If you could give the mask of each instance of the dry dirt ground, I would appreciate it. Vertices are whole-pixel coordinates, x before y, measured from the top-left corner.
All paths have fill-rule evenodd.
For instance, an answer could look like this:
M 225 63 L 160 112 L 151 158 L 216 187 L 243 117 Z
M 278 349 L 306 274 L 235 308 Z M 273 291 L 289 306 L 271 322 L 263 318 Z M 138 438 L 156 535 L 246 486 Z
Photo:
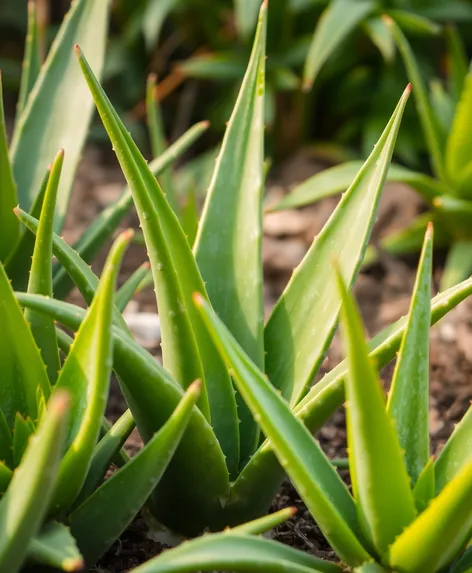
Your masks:
M 472 300 L 465 302 L 431 330 L 431 405 L 430 426 L 433 449 L 439 449 L 469 405 L 472 395 Z M 300 262 L 313 239 L 327 219 L 336 203 L 336 199 L 329 199 L 311 207 L 267 216 L 264 225 L 264 245 L 265 297 L 268 312 L 283 289 L 294 267 Z M 361 307 L 368 334 L 372 335 L 407 312 L 414 280 L 415 258 L 405 261 L 384 258 L 380 264 L 361 273 L 355 287 L 355 293 Z M 80 169 L 64 236 L 70 242 L 76 239 L 100 210 L 117 198 L 122 188 L 123 179 L 115 163 L 91 147 L 86 153 Z M 291 504 L 299 507 L 298 515 L 276 530 L 275 537 L 281 541 L 329 559 L 334 557 L 315 524 L 291 485 L 286 482 L 274 504 L 274 510 Z M 146 526 L 143 518 L 138 518 L 93 571 L 108 573 L 121 573 L 159 553 L 163 547 L 146 537 Z M 411 190 L 399 185 L 386 187 L 380 207 L 373 238 L 408 223 L 421 208 L 418 198 Z M 295 183 L 304 179 L 321 168 L 308 154 L 301 153 L 285 164 L 267 190 L 274 198 L 283 194 Z M 339 411 L 319 433 L 318 437 L 329 457 L 345 456 L 346 441 L 343 412 Z M 145 259 L 142 247 L 132 245 L 127 255 L 120 283 Z M 326 372 L 341 360 L 341 344 L 336 335 L 323 367 Z M 137 302 L 138 311 L 155 312 L 155 303 L 153 291 L 140 293 Z M 115 386 L 110 399 L 110 418 L 116 418 L 123 409 L 123 402 L 118 390 Z M 130 451 L 136 451 L 140 445 L 139 437 L 135 432 L 128 443 Z M 435 271 L 435 288 L 441 271 L 441 253 L 437 253 Z M 136 217 L 131 213 L 123 223 L 122 227 L 138 225 Z M 393 368 L 387 367 L 382 374 L 387 387 Z M 159 347 L 149 349 L 159 356 Z M 98 270 L 103 259 L 103 255 L 95 266 Z

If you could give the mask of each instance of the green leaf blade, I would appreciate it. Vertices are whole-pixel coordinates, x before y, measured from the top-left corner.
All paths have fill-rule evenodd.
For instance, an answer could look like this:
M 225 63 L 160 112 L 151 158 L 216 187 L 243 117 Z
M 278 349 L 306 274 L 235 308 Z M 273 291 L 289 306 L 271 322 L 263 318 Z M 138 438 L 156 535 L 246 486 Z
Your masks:
M 68 527 L 60 523 L 54 522 L 49 522 L 41 531 L 37 536 L 33 538 L 28 548 L 28 558 L 35 562 L 68 572 L 83 571 L 84 560 L 77 547 L 76 541 L 72 536 Z

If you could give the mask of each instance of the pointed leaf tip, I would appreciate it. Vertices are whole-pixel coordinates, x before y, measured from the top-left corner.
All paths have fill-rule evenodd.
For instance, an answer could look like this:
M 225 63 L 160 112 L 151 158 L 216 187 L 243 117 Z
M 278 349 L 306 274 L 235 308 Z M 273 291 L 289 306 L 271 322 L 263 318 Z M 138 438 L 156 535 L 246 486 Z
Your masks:
M 192 296 L 195 306 L 200 307 L 202 307 L 203 306 L 205 302 L 204 298 L 199 292 L 195 292 Z
M 202 386 L 202 381 L 201 379 L 197 379 L 188 387 L 187 392 L 193 394 L 197 395 L 200 393 Z
M 55 413 L 62 414 L 66 412 L 69 407 L 70 403 L 70 396 L 68 391 L 62 390 L 57 390 L 51 397 L 49 404 L 49 408 Z
M 73 572 L 79 572 L 83 570 L 85 566 L 85 563 L 83 559 L 73 558 L 69 558 L 71 559 L 67 559 L 62 562 L 62 568 L 64 571 L 72 573 Z

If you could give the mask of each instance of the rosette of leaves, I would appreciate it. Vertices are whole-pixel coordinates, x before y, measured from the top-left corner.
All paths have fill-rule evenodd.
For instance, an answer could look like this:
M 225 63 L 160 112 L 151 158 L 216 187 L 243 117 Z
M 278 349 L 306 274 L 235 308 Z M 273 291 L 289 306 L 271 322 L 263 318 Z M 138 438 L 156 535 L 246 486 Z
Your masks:
M 388 180 L 407 184 L 420 194 L 428 207 L 427 212 L 419 215 L 408 228 L 384 237 L 378 244 L 381 249 L 393 255 L 416 252 L 421 249 L 422 238 L 428 221 L 434 221 L 437 235 L 437 246 L 448 247 L 448 254 L 440 288 L 445 289 L 469 276 L 472 271 L 472 252 L 470 188 L 471 184 L 472 162 L 470 156 L 471 144 L 468 126 L 472 111 L 472 78 L 462 41 L 455 28 L 447 28 L 449 77 L 445 84 L 437 80 L 431 82 L 429 93 L 426 87 L 416 58 L 405 36 L 395 22 L 387 18 L 386 24 L 391 30 L 405 63 L 407 72 L 412 85 L 418 113 L 429 154 L 431 174 L 413 171 L 397 165 L 392 165 L 388 175 Z M 295 187 L 274 209 L 299 207 L 335 194 L 347 188 L 352 175 L 358 170 L 360 163 L 353 161 L 326 170 Z M 365 261 L 376 261 L 376 252 L 370 249 Z
M 145 443 L 161 427 L 194 379 L 202 380 L 202 391 L 186 432 L 151 502 L 152 511 L 162 524 L 190 536 L 207 529 L 216 530 L 266 514 L 284 476 L 284 466 L 278 463 L 270 441 L 266 441 L 219 353 L 192 298 L 197 291 L 222 319 L 240 345 L 288 403 L 299 421 L 313 432 L 343 403 L 346 368 L 344 362 L 311 389 L 312 381 L 322 362 L 337 323 L 341 302 L 331 261 L 336 252 L 344 278 L 353 285 L 366 248 L 408 93 L 407 89 L 370 158 L 360 170 L 336 211 L 316 238 L 264 326 L 261 241 L 262 227 L 265 31 L 268 5 L 263 4 L 249 65 L 220 149 L 193 249 L 162 190 L 87 63 L 78 46 L 77 50 L 79 62 L 130 188 L 142 228 L 156 292 L 162 335 L 163 367 L 122 330 L 120 316 L 115 317 L 113 366 L 125 397 Z M 31 311 L 40 312 L 74 330 L 79 328 L 85 312 L 75 306 L 33 294 L 18 294 L 18 299 Z M 95 289 L 97 278 L 63 240 L 54 236 L 54 253 L 87 296 Z M 372 340 L 370 349 L 380 368 L 390 361 L 397 352 L 406 323 L 403 319 Z M 431 319 L 433 323 L 472 291 L 472 281 L 467 281 L 432 300 Z M 27 226 L 37 233 L 37 222 L 21 210 L 17 214 Z

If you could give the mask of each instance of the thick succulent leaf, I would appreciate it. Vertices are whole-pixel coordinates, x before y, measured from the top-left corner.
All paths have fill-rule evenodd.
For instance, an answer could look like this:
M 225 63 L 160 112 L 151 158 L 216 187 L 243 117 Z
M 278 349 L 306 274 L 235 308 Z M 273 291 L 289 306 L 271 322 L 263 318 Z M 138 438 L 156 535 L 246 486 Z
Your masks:
M 295 515 L 298 509 L 294 507 L 289 507 L 273 513 L 271 513 L 262 517 L 235 527 L 231 528 L 230 533 L 241 533 L 253 535 L 256 535 L 264 533 L 274 528 L 283 523 Z
M 68 448 L 61 463 L 54 499 L 54 509 L 65 510 L 72 504 L 82 487 L 90 465 L 94 449 L 98 439 L 107 401 L 113 354 L 113 339 L 111 330 L 114 304 L 114 288 L 120 265 L 124 252 L 132 237 L 132 233 L 128 231 L 123 233 L 116 241 L 107 259 L 97 293 L 77 334 L 57 381 L 56 388 L 69 391 L 71 401 L 71 410 L 67 441 Z
M 441 291 L 443 291 L 458 283 L 471 274 L 472 270 L 472 241 L 464 240 L 458 240 L 452 244 L 447 255 L 446 264 L 441 278 L 440 287 Z
M 163 493 L 155 499 L 155 509 L 160 520 L 176 530 L 183 530 L 188 534 L 194 535 L 202 531 L 212 519 L 215 527 L 223 527 L 229 524 L 225 519 L 217 520 L 229 493 L 229 478 L 224 456 L 212 428 L 198 409 L 194 409 L 189 426 L 171 463 L 158 488 Z M 176 407 L 182 395 L 182 390 L 155 359 L 126 334 L 114 326 L 114 368 L 119 377 L 120 385 L 144 441 L 149 441 L 168 419 Z M 39 296 L 17 293 L 17 297 L 21 304 L 48 314 L 71 330 L 77 330 L 85 315 L 85 310 L 69 304 Z M 209 466 L 213 472 L 207 472 Z
M 317 24 L 309 50 L 305 64 L 303 81 L 304 89 L 310 90 L 320 70 L 326 61 L 332 54 L 342 43 L 349 34 L 355 29 L 357 25 L 374 11 L 376 3 L 368 0 L 361 0 L 354 2 L 347 0 L 334 0 L 324 11 Z
M 265 54 L 267 7 L 265 2 L 262 7 L 251 57 L 236 104 L 227 127 L 208 192 L 194 247 L 196 259 L 210 300 L 216 312 L 251 359 L 262 369 L 264 364 L 264 324 L 262 258 L 262 227 L 261 200 L 264 184 L 264 126 Z M 240 421 L 240 455 L 243 464 L 256 448 L 259 438 L 259 428 L 242 400 L 238 396 L 238 413 Z
M 64 149 L 66 153 L 58 196 L 55 230 L 61 229 L 66 212 L 70 193 L 77 165 L 87 133 L 93 109 L 93 103 L 89 92 L 80 80 L 80 70 L 74 61 L 73 44 L 79 42 L 91 53 L 91 64 L 98 75 L 102 71 L 107 33 L 109 0 L 75 0 L 59 31 L 16 126 L 10 150 L 15 180 L 17 184 L 19 203 L 27 212 L 31 209 L 44 174 L 44 170 L 58 149 Z
M 17 203 L 17 192 L 9 157 L 3 103 L 3 96 L 2 77 L 0 72 L 0 261 L 5 262 L 15 247 L 20 235 L 19 223 L 13 213 L 13 209 Z
M 292 404 L 297 404 L 304 395 L 322 361 L 334 331 L 340 308 L 340 297 L 336 287 L 336 277 L 332 262 L 334 252 L 347 284 L 353 284 L 359 270 L 375 219 L 378 203 L 387 172 L 404 109 L 409 93 L 408 88 L 403 95 L 386 128 L 373 151 L 343 197 L 327 223 L 315 239 L 305 258 L 295 271 L 288 285 L 276 305 L 265 328 L 266 372 L 270 380 Z
M 432 168 L 435 173 L 440 179 L 444 180 L 444 176 L 443 153 L 444 143 L 441 138 L 439 128 L 431 106 L 418 64 L 414 54 L 408 41 L 403 33 L 393 20 L 389 19 L 388 22 L 392 29 L 395 40 L 404 62 L 412 86 L 418 113 L 424 133 L 426 143 L 430 151 Z
M 2 462 L 0 462 L 0 495 L 3 495 L 7 489 L 8 486 L 11 480 L 13 474 L 12 470 L 8 467 Z
M 472 135 L 467 127 L 472 121 L 472 72 L 469 72 L 465 78 L 464 85 L 459 102 L 458 102 L 454 119 L 447 141 L 445 153 L 445 162 L 447 175 L 450 181 L 457 186 L 460 184 L 464 173 L 472 164 Z M 464 190 L 463 195 L 470 198 L 472 195 L 470 190 Z
M 388 560 L 390 565 L 395 569 L 412 573 L 435 573 L 452 562 L 466 544 L 469 539 L 472 526 L 472 463 L 470 460 L 453 479 L 418 517 L 395 541 L 390 548 Z
M 449 24 L 446 28 L 446 37 L 448 57 L 448 71 L 449 89 L 451 96 L 455 102 L 458 102 L 463 90 L 464 83 L 467 73 L 469 64 L 464 43 L 456 27 Z
M 60 523 L 54 522 L 50 522 L 45 525 L 37 536 L 32 539 L 29 545 L 27 554 L 29 559 L 35 562 L 68 572 L 83 571 L 84 560 L 77 547 L 76 541 L 72 535 L 69 528 Z
M 117 228 L 121 220 L 131 207 L 133 203 L 132 194 L 127 187 L 115 203 L 103 210 L 74 245 L 74 249 L 78 252 L 83 260 L 90 264 L 98 252 Z M 164 171 L 190 147 L 209 127 L 209 123 L 204 121 L 194 125 L 159 156 L 149 163 L 149 168 L 154 176 L 158 176 Z M 56 297 L 64 299 L 73 287 L 73 282 L 69 277 L 67 271 L 61 266 L 54 271 L 54 292 Z
M 130 410 L 126 410 L 125 412 L 108 431 L 95 447 L 89 469 L 84 484 L 74 505 L 77 507 L 83 503 L 94 491 L 103 480 L 115 457 L 124 445 L 136 425 Z
M 398 356 L 386 410 L 394 421 L 400 445 L 404 453 L 405 464 L 413 485 L 414 485 L 430 457 L 429 444 L 429 340 L 433 235 L 433 230 L 430 224 L 426 233 L 410 307 L 407 325 Z
M 434 459 L 432 456 L 425 465 L 416 482 L 413 489 L 413 494 L 415 501 L 415 503 L 418 513 L 422 512 L 429 504 L 435 495 L 435 478 Z
M 127 305 L 139 288 L 143 281 L 150 273 L 150 266 L 148 262 L 145 262 L 127 279 L 117 292 L 115 297 L 117 309 L 121 312 L 123 312 Z
M 441 451 L 435 465 L 436 493 L 440 492 L 446 484 L 450 482 L 464 466 L 472 461 L 472 407 L 470 407 L 462 419 L 456 426 L 453 433 L 444 447 Z
M 8 466 L 12 468 L 14 467 L 13 454 L 13 442 L 12 431 L 8 424 L 2 409 L 0 407 L 0 463 L 4 463 Z
M 384 20 L 376 15 L 369 18 L 363 22 L 362 27 L 373 43 L 374 43 L 381 53 L 386 63 L 390 63 L 394 61 L 396 48 L 393 38 L 391 30 L 385 23 Z
M 17 412 L 36 421 L 37 417 L 37 388 L 39 387 L 47 398 L 50 393 L 50 384 L 39 352 L 28 324 L 18 303 L 15 299 L 9 280 L 2 265 L 0 264 L 0 361 L 2 368 L 0 378 L 0 401 L 4 415 L 9 427 L 13 427 L 14 419 Z
M 340 275 L 339 282 L 343 301 L 342 314 L 342 327 L 344 343 L 348 360 L 348 374 L 346 378 L 346 403 L 348 446 L 350 473 L 361 527 L 367 539 L 372 543 L 379 554 L 383 554 L 396 537 L 415 517 L 416 511 L 400 444 L 391 419 L 385 409 L 385 398 L 381 384 L 369 357 L 362 324 L 359 312 Z
M 93 95 L 100 115 L 115 149 L 121 166 L 131 188 L 148 249 L 158 302 L 162 333 L 164 366 L 174 374 L 180 374 L 177 379 L 184 387 L 198 376 L 203 364 L 205 386 L 200 399 L 200 405 L 208 417 L 207 399 L 210 407 L 212 426 L 226 456 L 230 473 L 234 474 L 237 470 L 239 455 L 239 431 L 235 398 L 232 384 L 227 372 L 192 303 L 191 296 L 196 291 L 206 294 L 205 287 L 186 237 L 177 218 L 139 151 L 114 110 L 83 56 L 78 51 L 80 64 Z
M 388 573 L 388 570 L 384 569 L 381 565 L 372 561 L 373 562 L 366 563 L 355 569 L 354 568 L 354 573 Z
M 16 122 L 20 117 L 26 105 L 27 100 L 40 72 L 41 64 L 41 60 L 38 29 L 37 13 L 36 2 L 28 2 L 28 24 L 25 48 L 22 70 L 19 96 L 18 98 L 16 114 Z
M 361 161 L 352 161 L 323 170 L 301 183 L 297 185 L 276 205 L 268 206 L 268 211 L 275 211 L 290 208 L 297 208 L 337 194 L 347 190 L 363 165 Z M 398 165 L 390 165 L 385 181 L 406 183 L 414 188 L 430 203 L 436 196 L 444 193 L 449 189 L 436 180 L 419 172 L 415 172 Z
M 252 33 L 257 22 L 258 12 L 261 4 L 260 0 L 234 0 L 234 4 L 236 21 L 236 25 L 239 33 L 242 37 L 246 37 L 251 33 Z
M 136 568 L 133 573 L 179 573 L 208 570 L 245 572 L 249 573 L 258 570 L 273 573 L 285 573 L 289 571 L 296 573 L 339 573 L 343 570 L 334 563 L 325 562 L 318 558 L 306 553 L 274 541 L 242 534 L 238 534 L 230 532 L 203 536 L 195 540 L 186 542 L 171 550 L 165 551 L 155 558 Z
M 431 19 L 416 13 L 410 10 L 394 9 L 388 11 L 388 15 L 393 19 L 404 32 L 422 36 L 423 35 L 438 35 L 441 31 L 441 26 Z
M 68 405 L 67 396 L 62 393 L 57 393 L 50 400 L 47 412 L 41 421 L 36 434 L 30 441 L 21 464 L 14 474 L 7 491 L 0 502 L 0 570 L 10 573 L 16 573 L 26 557 L 28 545 L 39 530 L 46 515 L 54 488 L 56 475 L 63 446 Z
M 451 128 L 454 118 L 456 103 L 446 90 L 446 88 L 440 80 L 435 79 L 430 82 L 430 92 L 431 104 L 439 126 L 441 129 L 442 134 L 447 135 Z
M 198 381 L 190 385 L 180 404 L 167 422 L 132 460 L 117 472 L 79 506 L 69 517 L 73 535 L 76 539 L 87 563 L 91 565 L 102 555 L 121 534 L 132 521 L 151 494 L 162 476 L 180 441 L 187 427 L 202 384 Z
M 32 261 L 27 291 L 32 294 L 40 294 L 46 296 L 52 296 L 52 251 L 54 216 L 57 194 L 64 157 L 64 152 L 60 151 L 56 156 L 51 171 L 42 207 Z M 27 310 L 25 314 L 26 320 L 30 323 L 30 327 L 37 344 L 40 349 L 42 358 L 46 366 L 49 380 L 54 385 L 60 368 L 60 363 L 54 321 L 44 315 Z
M 17 467 L 20 463 L 27 446 L 30 436 L 35 432 L 35 428 L 30 419 L 26 420 L 17 412 L 15 417 L 15 421 L 13 431 L 13 454 L 14 466 Z
M 232 374 L 237 387 L 263 432 L 271 442 L 274 451 L 281 465 L 287 473 L 330 544 L 342 560 L 352 565 L 358 565 L 370 557 L 358 539 L 359 534 L 355 504 L 346 487 L 330 462 L 304 425 L 294 417 L 288 404 L 273 387 L 263 374 L 244 352 L 227 329 L 201 297 L 196 294 L 195 301 L 220 352 Z
M 244 519 L 267 511 L 283 479 L 283 471 L 280 467 L 271 448 L 270 440 L 266 440 L 245 467 L 232 487 L 232 496 L 227 505 L 227 511 L 232 510 L 239 519 Z M 321 381 L 314 385 L 308 394 L 294 409 L 296 416 L 313 432 L 317 431 L 342 404 L 345 398 L 344 389 L 344 382 L 347 371 L 347 361 L 345 360 L 323 377 Z M 387 365 L 394 357 L 400 345 L 406 325 L 405 316 L 377 335 L 369 342 L 370 357 L 380 369 Z M 438 295 L 432 300 L 431 323 L 435 323 L 472 293 L 472 278 Z
M 472 573 L 472 548 L 470 545 L 462 557 L 458 561 L 452 568 L 449 573 Z

